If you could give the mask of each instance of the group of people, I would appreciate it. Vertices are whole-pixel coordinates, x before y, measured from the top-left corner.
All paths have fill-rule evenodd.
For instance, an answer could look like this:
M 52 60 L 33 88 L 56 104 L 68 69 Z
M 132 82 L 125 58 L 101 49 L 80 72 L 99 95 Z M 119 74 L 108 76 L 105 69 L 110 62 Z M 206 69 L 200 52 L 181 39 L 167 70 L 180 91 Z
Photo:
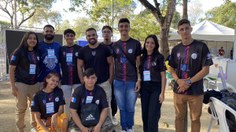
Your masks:
M 120 40 L 113 42 L 111 40 L 113 29 L 109 26 L 104 26 L 102 30 L 104 41 L 98 44 L 98 36 L 95 28 L 88 28 L 85 33 L 89 45 L 82 47 L 74 44 L 75 32 L 71 29 L 64 30 L 64 38 L 67 44 L 63 46 L 53 40 L 55 32 L 54 27 L 50 25 L 46 25 L 43 29 L 44 40 L 39 42 L 37 36 L 34 32 L 27 32 L 24 36 L 19 46 L 12 54 L 10 64 L 10 81 L 12 89 L 12 93 L 16 98 L 16 125 L 19 132 L 23 132 L 25 127 L 24 116 L 29 100 L 31 109 L 31 126 L 38 131 L 54 132 L 61 128 L 61 131 L 75 131 L 89 132 L 112 131 L 112 127 L 116 122 L 114 117 L 118 106 L 120 113 L 120 123 L 122 132 L 133 132 L 135 105 L 139 93 L 141 101 L 143 128 L 143 132 L 158 132 L 158 123 L 161 116 L 161 106 L 165 98 L 166 76 L 166 71 L 165 58 L 159 51 L 159 45 L 157 35 L 150 35 L 146 37 L 143 48 L 138 40 L 134 39 L 129 35 L 130 27 L 130 21 L 126 18 L 120 18 L 118 25 L 118 29 L 120 33 Z M 175 122 L 176 132 L 184 132 L 184 119 L 187 108 L 187 102 L 189 105 L 192 125 L 191 126 L 193 132 L 200 132 L 200 120 L 203 97 L 203 78 L 209 71 L 209 67 L 212 63 L 211 56 L 205 43 L 192 39 L 191 34 L 192 28 L 188 20 L 183 19 L 178 22 L 178 32 L 182 39 L 181 43 L 174 47 L 169 59 L 170 72 L 175 81 L 174 92 L 174 103 L 176 114 Z

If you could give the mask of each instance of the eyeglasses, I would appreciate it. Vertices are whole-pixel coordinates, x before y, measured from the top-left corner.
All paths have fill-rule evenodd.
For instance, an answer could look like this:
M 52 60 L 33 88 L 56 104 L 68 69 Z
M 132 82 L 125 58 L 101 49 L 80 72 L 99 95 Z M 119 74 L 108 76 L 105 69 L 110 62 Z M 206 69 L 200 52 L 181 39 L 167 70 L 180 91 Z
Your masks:
M 74 37 L 76 35 L 71 34 L 67 34 L 64 36 L 69 37 Z

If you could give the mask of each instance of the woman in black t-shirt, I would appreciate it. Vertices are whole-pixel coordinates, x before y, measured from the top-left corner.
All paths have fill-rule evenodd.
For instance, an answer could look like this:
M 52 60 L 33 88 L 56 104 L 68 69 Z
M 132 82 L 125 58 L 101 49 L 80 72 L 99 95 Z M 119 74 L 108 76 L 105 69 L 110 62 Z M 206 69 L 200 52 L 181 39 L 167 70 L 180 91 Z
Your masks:
M 44 82 L 44 87 L 41 91 L 37 92 L 35 96 L 34 97 L 31 108 L 31 109 L 33 113 L 34 111 L 37 124 L 37 131 L 40 132 L 55 132 L 59 129 L 63 132 L 67 132 L 68 120 L 68 118 L 64 111 L 65 100 L 64 99 L 62 89 L 58 88 L 59 78 L 59 74 L 55 72 L 51 72 L 45 77 Z
M 142 83 L 140 91 L 141 97 L 142 113 L 143 127 L 143 131 L 146 132 L 158 132 L 158 124 L 160 117 L 160 113 L 161 105 L 164 100 L 165 87 L 166 81 L 166 70 L 165 61 L 163 55 L 159 53 L 158 49 L 159 47 L 158 40 L 156 36 L 154 35 L 149 35 L 145 40 L 143 52 L 141 59 L 140 72 L 142 80 Z

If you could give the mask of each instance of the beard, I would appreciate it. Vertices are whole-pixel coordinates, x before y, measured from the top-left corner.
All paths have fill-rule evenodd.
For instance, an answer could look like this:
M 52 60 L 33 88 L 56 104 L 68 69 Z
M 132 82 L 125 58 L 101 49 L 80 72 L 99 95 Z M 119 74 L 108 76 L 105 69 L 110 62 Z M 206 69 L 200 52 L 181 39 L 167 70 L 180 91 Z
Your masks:
M 54 35 L 44 35 L 44 38 L 49 41 L 53 40 L 54 39 Z
M 97 41 L 96 39 L 92 39 L 88 41 L 90 43 L 88 44 L 94 45 L 98 42 Z M 92 40 L 94 41 L 91 41 Z

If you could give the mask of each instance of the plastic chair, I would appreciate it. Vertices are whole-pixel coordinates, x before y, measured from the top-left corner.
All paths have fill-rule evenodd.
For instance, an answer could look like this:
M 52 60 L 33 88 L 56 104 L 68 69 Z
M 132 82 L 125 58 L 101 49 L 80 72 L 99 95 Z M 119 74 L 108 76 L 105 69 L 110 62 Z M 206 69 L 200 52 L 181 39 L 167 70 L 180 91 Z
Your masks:
M 219 100 L 219 99 L 212 97 L 209 99 L 213 102 L 210 103 L 210 108 L 212 113 L 211 116 L 212 116 L 211 119 L 210 123 L 208 127 L 208 132 L 210 132 L 211 124 L 212 126 L 212 121 L 215 120 L 219 122 L 219 132 L 230 132 L 229 127 L 226 120 L 226 111 L 228 111 L 233 114 L 235 119 L 236 119 L 236 111 L 234 110 L 226 104 Z

